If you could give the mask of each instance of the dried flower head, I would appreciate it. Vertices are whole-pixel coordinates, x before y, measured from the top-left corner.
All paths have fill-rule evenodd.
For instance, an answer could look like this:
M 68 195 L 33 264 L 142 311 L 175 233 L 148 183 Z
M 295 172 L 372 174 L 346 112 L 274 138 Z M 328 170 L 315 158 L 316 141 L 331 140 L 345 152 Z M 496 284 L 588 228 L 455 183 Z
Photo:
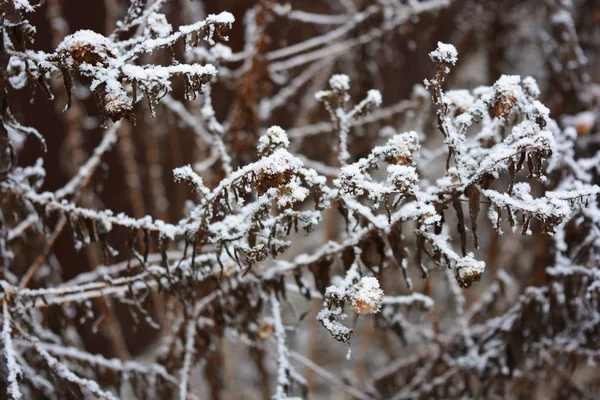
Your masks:
M 455 267 L 456 271 L 456 279 L 459 284 L 462 288 L 468 288 L 474 283 L 480 280 L 482 275 L 485 270 L 485 263 L 484 263 L 473 258 L 473 254 L 471 252 L 470 254 L 462 258 L 457 262 Z
M 492 106 L 490 110 L 490 116 L 500 118 L 507 120 L 513 108 L 517 101 L 517 97 L 521 91 L 519 84 L 520 80 L 520 76 L 515 76 L 503 75 L 494 85 L 494 93 L 492 101 Z
M 100 65 L 104 67 L 108 67 L 110 62 L 115 59 L 117 52 L 109 39 L 102 35 L 90 30 L 80 30 L 66 37 L 58 46 L 56 51 L 63 66 L 70 68 L 80 67 L 84 63 L 92 65 Z
M 115 90 L 107 93 L 104 97 L 104 111 L 107 116 L 114 121 L 118 121 L 122 118 L 129 118 L 133 116 L 132 102 L 125 92 L 121 90 Z
M 384 295 L 383 291 L 380 287 L 379 282 L 376 277 L 362 277 L 358 283 L 356 283 L 353 289 L 354 290 L 350 296 L 352 307 L 352 311 L 356 314 L 362 315 L 363 314 L 373 314 L 379 312 L 380 310 Z
M 286 133 L 281 127 L 277 126 L 271 126 L 264 135 L 260 137 L 257 149 L 260 155 L 265 156 L 272 154 L 276 150 L 281 148 L 283 149 L 287 149 L 290 143 L 288 137 Z

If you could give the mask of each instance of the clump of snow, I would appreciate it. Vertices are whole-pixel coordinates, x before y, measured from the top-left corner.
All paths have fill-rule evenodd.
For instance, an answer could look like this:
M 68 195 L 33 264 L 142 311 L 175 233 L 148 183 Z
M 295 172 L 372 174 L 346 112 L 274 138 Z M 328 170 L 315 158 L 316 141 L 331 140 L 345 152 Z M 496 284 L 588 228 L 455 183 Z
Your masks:
M 295 157 L 285 149 L 277 149 L 273 154 L 258 161 L 255 165 L 254 170 L 262 172 L 271 175 L 280 174 L 289 171 L 295 171 L 302 167 L 302 162 L 296 157 Z
M 509 97 L 516 97 L 520 94 L 521 89 L 519 85 L 521 79 L 519 75 L 502 75 L 493 85 L 496 95 L 496 96 Z
M 205 21 L 210 24 L 223 24 L 229 26 L 231 26 L 235 21 L 235 17 L 230 12 L 224 11 L 218 14 L 209 14 Z
M 216 43 L 215 45 L 210 48 L 210 54 L 217 60 L 226 60 L 230 59 L 233 53 L 231 48 L 228 46 L 224 45 L 220 43 Z

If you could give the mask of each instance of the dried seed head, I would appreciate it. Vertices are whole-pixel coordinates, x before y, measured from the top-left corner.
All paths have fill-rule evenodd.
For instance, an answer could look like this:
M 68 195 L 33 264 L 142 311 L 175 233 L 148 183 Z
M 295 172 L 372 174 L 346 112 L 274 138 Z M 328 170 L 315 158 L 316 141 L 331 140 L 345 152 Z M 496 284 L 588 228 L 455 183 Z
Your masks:
M 440 62 L 449 63 L 453 65 L 457 62 L 458 57 L 458 53 L 456 49 L 453 45 L 440 42 L 438 42 L 436 50 L 429 53 L 430 58 L 435 62 Z

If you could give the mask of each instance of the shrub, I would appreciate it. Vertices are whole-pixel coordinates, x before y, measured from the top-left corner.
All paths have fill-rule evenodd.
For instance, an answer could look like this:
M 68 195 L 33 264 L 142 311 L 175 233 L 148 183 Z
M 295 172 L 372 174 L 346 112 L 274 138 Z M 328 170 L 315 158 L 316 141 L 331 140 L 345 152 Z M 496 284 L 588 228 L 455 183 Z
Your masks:
M 344 393 L 355 399 L 477 398 L 543 396 L 586 398 L 600 395 L 594 372 L 600 346 L 598 124 L 600 88 L 587 68 L 598 56 L 598 28 L 583 2 L 514 2 L 521 12 L 490 2 L 428 0 L 422 2 L 362 1 L 229 4 L 242 18 L 204 3 L 132 0 L 128 6 L 105 0 L 106 35 L 85 28 L 69 33 L 68 9 L 59 1 L 6 0 L 2 2 L 0 176 L 0 236 L 2 304 L 2 384 L 9 398 L 191 398 L 241 396 L 283 399 Z M 40 124 L 23 98 L 29 92 L 38 112 L 51 104 L 64 111 L 52 124 Z M 45 22 L 53 44 L 51 50 L 35 48 Z M 399 77 L 398 72 L 416 67 L 430 77 L 413 76 Z M 513 30 L 530 23 L 541 34 Z

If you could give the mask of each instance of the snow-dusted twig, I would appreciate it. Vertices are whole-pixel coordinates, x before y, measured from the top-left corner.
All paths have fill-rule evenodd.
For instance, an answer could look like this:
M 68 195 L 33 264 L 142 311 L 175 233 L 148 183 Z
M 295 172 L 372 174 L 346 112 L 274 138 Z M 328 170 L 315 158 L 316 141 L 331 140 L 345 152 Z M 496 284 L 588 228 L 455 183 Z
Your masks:
M 289 351 L 286 342 L 286 335 L 282 320 L 280 303 L 274 291 L 271 291 L 270 298 L 274 326 L 274 330 L 277 341 L 277 351 L 278 355 L 277 368 L 277 386 L 274 398 L 280 400 L 288 398 L 288 392 L 290 384 L 289 376 L 291 372 L 291 367 L 289 363 L 288 355 Z
M 22 373 L 21 367 L 17 361 L 17 359 L 12 336 L 12 322 L 8 302 L 5 300 L 2 305 L 3 309 L 3 318 L 2 337 L 4 357 L 6 361 L 6 367 L 8 370 L 7 383 L 7 393 L 10 399 L 19 400 L 23 398 L 23 395 L 20 389 L 18 380 Z M 3 286 L 4 289 L 6 293 L 6 286 Z

